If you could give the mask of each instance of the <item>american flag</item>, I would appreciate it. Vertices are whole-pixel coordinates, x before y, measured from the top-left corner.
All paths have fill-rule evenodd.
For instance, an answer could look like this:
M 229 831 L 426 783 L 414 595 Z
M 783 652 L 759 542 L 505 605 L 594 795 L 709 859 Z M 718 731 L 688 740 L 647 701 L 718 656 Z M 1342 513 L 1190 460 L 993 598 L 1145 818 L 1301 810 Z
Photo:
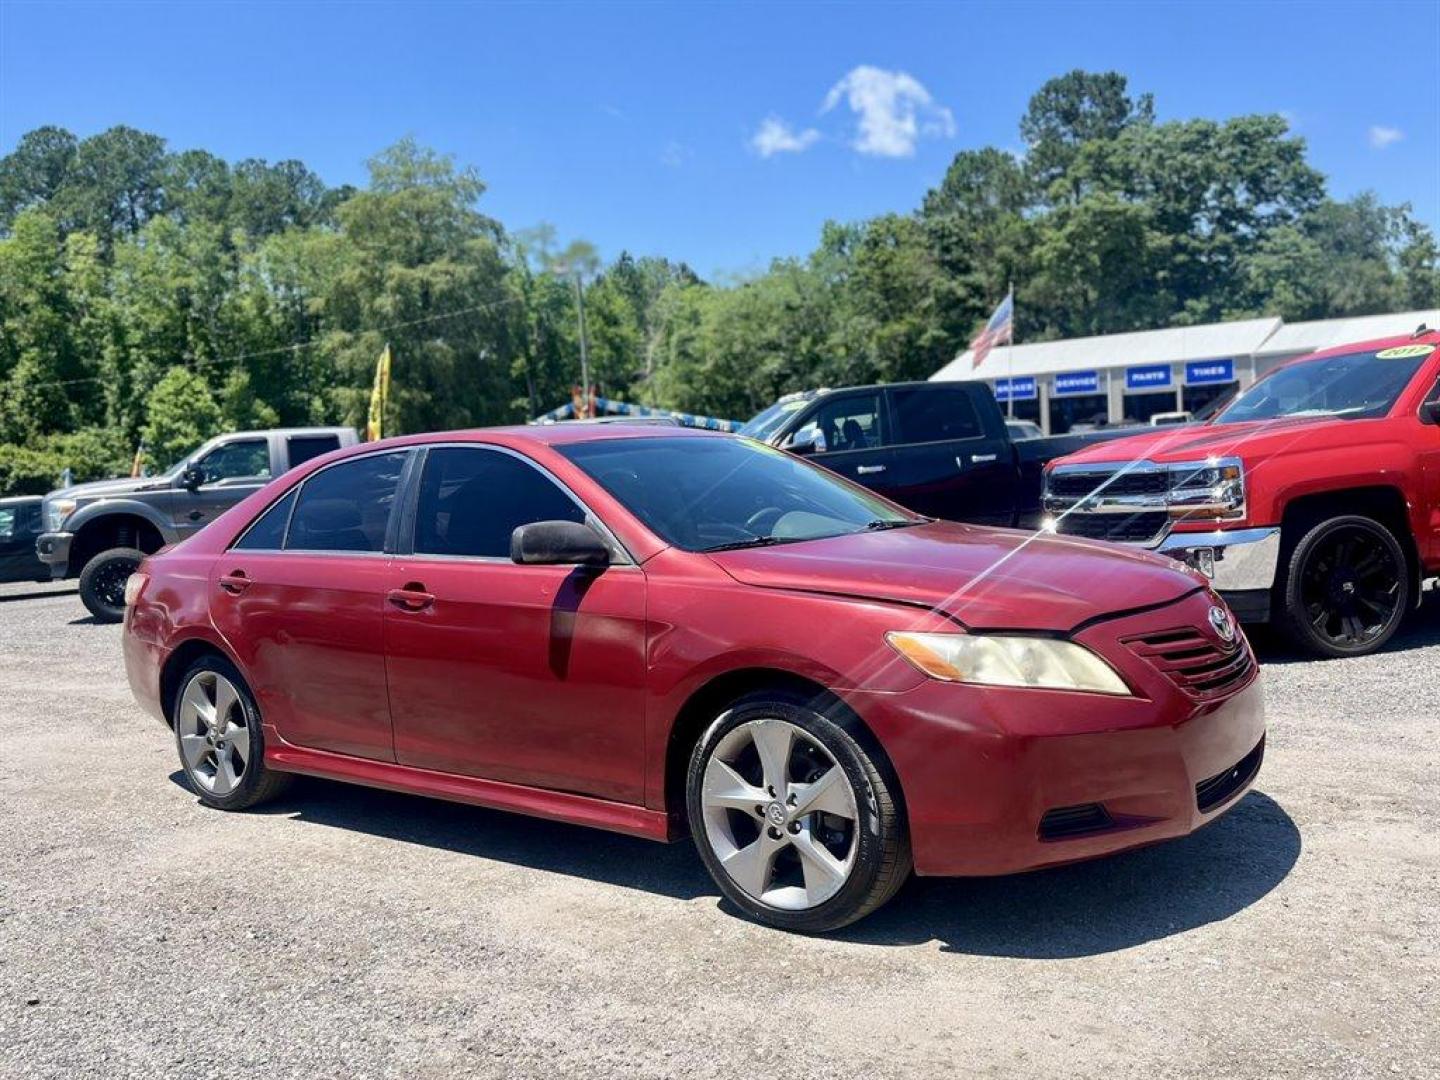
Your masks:
M 972 370 L 979 367 L 994 346 L 1013 342 L 1013 287 L 996 309 L 984 327 L 970 343 L 969 347 L 972 352 Z

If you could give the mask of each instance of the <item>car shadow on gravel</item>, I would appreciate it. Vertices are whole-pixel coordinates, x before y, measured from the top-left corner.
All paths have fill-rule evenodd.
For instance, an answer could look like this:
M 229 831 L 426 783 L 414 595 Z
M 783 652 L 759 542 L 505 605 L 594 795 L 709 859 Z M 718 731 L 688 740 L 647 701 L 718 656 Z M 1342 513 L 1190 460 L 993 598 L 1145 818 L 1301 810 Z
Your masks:
M 666 844 L 528 816 L 303 776 L 285 795 L 248 813 L 285 815 L 300 823 L 317 824 L 578 877 L 683 900 L 717 893 L 690 843 Z M 183 773 L 177 770 L 169 779 L 189 792 Z
M 1390 641 L 1375 655 L 1379 656 L 1440 645 L 1440 589 L 1427 594 L 1421 608 L 1410 613 Z M 1269 625 L 1246 626 L 1246 633 L 1262 665 L 1284 665 L 1298 663 L 1327 662 L 1299 650 L 1279 628 Z
M 1116 951 L 1184 932 L 1230 917 L 1264 897 L 1286 877 L 1298 859 L 1302 844 L 1297 826 L 1280 805 L 1262 793 L 1251 791 L 1226 815 L 1188 837 L 1093 861 L 999 878 L 914 878 L 887 907 L 836 936 L 855 942 L 902 946 L 938 940 L 943 950 L 966 954 L 1027 959 L 1077 958 Z
M 1261 899 L 1286 877 L 1301 851 L 1301 837 L 1292 819 L 1271 797 L 1252 791 L 1224 817 L 1186 838 L 1095 861 L 999 878 L 914 878 L 884 909 L 832 936 L 857 943 L 893 946 L 939 941 L 947 952 L 1035 959 L 1081 957 L 1120 950 L 1227 918 Z M 302 776 L 287 795 L 250 813 L 285 815 L 300 823 L 319 824 L 681 899 L 712 896 L 723 910 L 739 915 L 718 893 L 689 842 L 666 844 L 526 816 Z M 175 771 L 170 779 L 189 792 L 183 773 Z

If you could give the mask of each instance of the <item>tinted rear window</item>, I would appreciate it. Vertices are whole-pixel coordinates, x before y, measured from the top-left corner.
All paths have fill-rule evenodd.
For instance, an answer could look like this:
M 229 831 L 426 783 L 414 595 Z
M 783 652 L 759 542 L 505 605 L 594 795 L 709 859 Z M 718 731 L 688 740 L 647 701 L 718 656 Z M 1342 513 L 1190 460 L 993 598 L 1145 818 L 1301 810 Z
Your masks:
M 278 550 L 283 547 L 286 529 L 297 493 L 293 490 L 268 509 L 253 523 L 233 546 L 236 550 Z
M 897 443 L 920 443 L 975 438 L 983 433 L 970 394 L 960 389 L 927 389 L 892 390 Z
M 338 435 L 328 434 L 326 435 L 292 436 L 287 439 L 289 467 L 293 469 L 299 465 L 338 448 L 340 444 Z
M 366 456 L 325 468 L 303 482 L 285 543 L 286 550 L 383 552 L 389 518 L 394 506 L 398 484 L 407 451 Z

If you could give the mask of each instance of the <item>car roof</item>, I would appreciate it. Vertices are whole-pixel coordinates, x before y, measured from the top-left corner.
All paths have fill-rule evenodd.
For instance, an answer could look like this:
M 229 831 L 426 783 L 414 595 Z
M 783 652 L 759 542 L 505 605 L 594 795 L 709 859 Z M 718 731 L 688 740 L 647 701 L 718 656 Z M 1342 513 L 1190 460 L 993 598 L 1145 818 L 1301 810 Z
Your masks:
M 43 496 L 35 495 L 0 497 L 0 508 L 25 505 L 32 503 L 38 503 L 43 501 Z
M 384 444 L 398 446 L 421 445 L 446 442 L 487 442 L 505 445 L 536 444 L 551 446 L 621 439 L 728 438 L 734 435 L 712 430 L 689 427 L 673 427 L 650 424 L 620 423 L 590 425 L 589 424 L 560 424 L 503 426 L 421 433 L 382 440 Z M 361 446 L 378 446 L 382 443 L 366 443 Z

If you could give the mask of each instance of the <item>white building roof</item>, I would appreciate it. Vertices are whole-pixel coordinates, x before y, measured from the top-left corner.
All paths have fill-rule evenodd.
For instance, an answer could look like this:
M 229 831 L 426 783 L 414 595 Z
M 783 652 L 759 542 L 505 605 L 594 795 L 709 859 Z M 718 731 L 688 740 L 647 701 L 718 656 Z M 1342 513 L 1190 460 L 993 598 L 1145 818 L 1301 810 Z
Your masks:
M 963 380 L 1032 375 L 1253 355 L 1282 324 L 1278 317 L 1088 337 L 993 348 L 979 368 L 972 369 L 972 353 L 968 350 L 931 376 L 931 380 Z
M 1299 354 L 1349 343 L 1413 333 L 1423 322 L 1430 329 L 1440 328 L 1440 309 L 1434 309 L 1379 315 L 1292 323 L 1281 326 L 1259 351 L 1259 356 Z
M 930 377 L 931 381 L 989 379 L 1213 359 L 1296 355 L 1332 346 L 1413 332 L 1422 322 L 1432 328 L 1440 327 L 1440 309 L 1314 321 L 1287 324 L 1275 317 L 995 347 L 978 369 L 972 368 L 972 354 L 968 349 Z

